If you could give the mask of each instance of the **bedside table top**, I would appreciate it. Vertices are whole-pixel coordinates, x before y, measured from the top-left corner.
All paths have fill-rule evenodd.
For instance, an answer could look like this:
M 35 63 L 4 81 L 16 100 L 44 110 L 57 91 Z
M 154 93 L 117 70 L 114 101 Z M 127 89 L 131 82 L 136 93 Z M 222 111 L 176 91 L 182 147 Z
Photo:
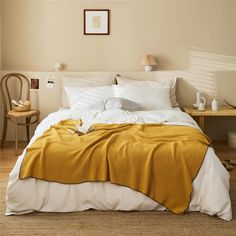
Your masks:
M 236 116 L 236 109 L 228 107 L 220 107 L 219 110 L 215 111 L 212 111 L 211 108 L 207 108 L 203 111 L 200 111 L 196 109 L 189 107 L 184 107 L 183 110 L 185 112 L 192 116 Z

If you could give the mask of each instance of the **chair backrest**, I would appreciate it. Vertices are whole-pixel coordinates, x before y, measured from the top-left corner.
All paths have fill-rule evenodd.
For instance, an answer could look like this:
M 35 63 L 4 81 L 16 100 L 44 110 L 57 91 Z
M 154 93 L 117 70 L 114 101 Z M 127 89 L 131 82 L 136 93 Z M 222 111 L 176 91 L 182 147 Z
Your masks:
M 12 110 L 12 105 L 11 101 L 12 99 L 19 100 L 29 100 L 30 92 L 30 83 L 28 79 L 25 75 L 18 73 L 11 73 L 4 75 L 0 83 L 0 87 L 2 96 L 3 102 L 4 113 L 7 113 L 8 110 Z M 12 89 L 14 88 L 15 89 L 13 94 L 11 94 L 10 89 L 14 90 Z

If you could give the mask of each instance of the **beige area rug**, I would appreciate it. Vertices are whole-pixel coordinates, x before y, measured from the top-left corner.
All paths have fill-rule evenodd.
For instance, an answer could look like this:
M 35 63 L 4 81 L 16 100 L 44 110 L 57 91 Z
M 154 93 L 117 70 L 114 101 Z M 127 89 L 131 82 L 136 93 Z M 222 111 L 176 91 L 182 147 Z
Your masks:
M 226 222 L 215 217 L 211 217 L 207 215 L 199 213 L 188 213 L 183 216 L 174 215 L 168 212 L 146 211 L 148 212 L 127 212 L 99 211 L 91 210 L 83 212 L 71 213 L 35 213 L 19 216 L 4 216 L 5 208 L 5 200 L 6 182 L 0 182 L 0 236 L 17 236 L 48 235 L 53 236 L 96 235 L 100 235 L 104 236 L 109 235 L 189 235 L 220 235 L 236 235 L 236 219 L 234 219 L 230 222 Z M 236 218 L 236 185 L 231 183 L 231 196 L 234 218 Z

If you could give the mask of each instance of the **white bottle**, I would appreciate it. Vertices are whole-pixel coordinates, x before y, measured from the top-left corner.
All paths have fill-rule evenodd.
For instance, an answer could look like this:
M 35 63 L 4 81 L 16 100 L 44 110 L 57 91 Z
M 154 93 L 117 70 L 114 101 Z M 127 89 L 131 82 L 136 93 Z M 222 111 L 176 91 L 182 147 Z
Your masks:
M 218 102 L 215 97 L 212 101 L 212 111 L 217 111 L 219 109 Z

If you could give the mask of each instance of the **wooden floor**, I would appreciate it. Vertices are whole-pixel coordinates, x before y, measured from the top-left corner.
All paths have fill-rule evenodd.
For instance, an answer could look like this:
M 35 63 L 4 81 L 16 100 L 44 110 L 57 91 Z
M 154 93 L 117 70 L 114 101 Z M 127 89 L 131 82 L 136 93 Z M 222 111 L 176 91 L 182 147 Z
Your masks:
M 18 157 L 19 156 L 14 155 L 14 143 L 12 142 L 6 142 L 6 145 L 5 143 L 4 148 L 0 148 L 0 181 L 6 181 L 8 180 L 8 176 L 16 161 Z M 22 153 L 23 150 L 26 144 L 25 142 L 20 142 L 19 144 L 19 148 L 18 153 Z
M 96 235 L 172 235 L 174 231 L 176 236 L 177 235 L 236 235 L 236 222 L 234 214 L 232 222 L 227 223 L 222 220 L 199 213 L 189 213 L 185 216 L 177 216 L 167 212 L 131 212 L 127 213 L 123 212 L 95 211 L 90 211 L 75 213 L 63 213 L 59 214 L 53 213 L 32 213 L 27 215 L 19 216 L 4 217 L 5 205 L 5 189 L 9 174 L 18 157 L 14 155 L 14 143 L 7 143 L 3 149 L 0 149 L 0 183 L 3 187 L 2 195 L 0 201 L 0 230 L 0 235 L 5 236 L 12 235 L 16 236 L 21 235 Z M 215 142 L 214 148 L 220 159 L 232 159 L 236 160 L 236 149 L 229 148 L 225 142 Z M 231 196 L 233 211 L 235 215 L 236 209 L 236 165 L 230 172 L 231 178 L 230 184 L 232 189 Z M 26 143 L 20 143 L 19 154 L 23 149 Z

